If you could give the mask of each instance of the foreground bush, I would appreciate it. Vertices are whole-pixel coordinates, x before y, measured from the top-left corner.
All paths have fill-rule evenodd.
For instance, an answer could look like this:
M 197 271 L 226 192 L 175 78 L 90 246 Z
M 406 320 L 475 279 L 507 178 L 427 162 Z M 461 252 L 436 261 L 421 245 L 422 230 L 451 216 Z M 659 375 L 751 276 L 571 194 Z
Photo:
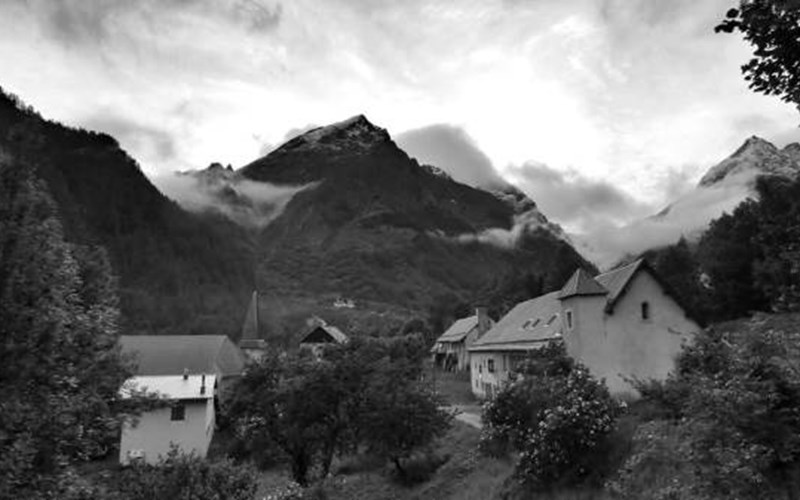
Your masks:
M 800 467 L 800 373 L 797 367 L 800 351 L 800 335 L 794 322 L 786 329 L 773 329 L 756 320 L 740 328 L 704 332 L 679 356 L 677 373 L 663 383 L 649 382 L 640 386 L 645 401 L 662 411 L 654 413 L 653 431 L 640 437 L 636 452 L 629 459 L 616 482 L 611 485 L 620 494 L 629 498 L 642 498 L 644 485 L 650 488 L 647 497 L 678 499 L 690 498 L 713 499 L 733 498 L 748 499 L 799 498 L 800 490 L 797 478 Z M 673 475 L 672 484 L 643 485 L 640 480 L 655 465 L 661 464 L 661 475 Z
M 252 500 L 255 496 L 257 485 L 257 479 L 255 471 L 251 467 L 234 465 L 231 461 L 208 461 L 189 455 L 181 455 L 174 448 L 168 456 L 157 465 L 136 464 L 124 471 L 118 481 L 119 500 Z
M 614 427 L 617 407 L 604 384 L 593 378 L 585 367 L 568 358 L 562 345 L 554 345 L 535 355 L 522 369 L 522 379 L 508 386 L 486 405 L 484 412 L 485 426 L 483 440 L 486 446 L 508 445 L 520 453 L 515 475 L 527 486 L 537 491 L 565 484 L 575 485 L 582 482 L 593 473 L 593 467 L 606 443 L 607 438 Z

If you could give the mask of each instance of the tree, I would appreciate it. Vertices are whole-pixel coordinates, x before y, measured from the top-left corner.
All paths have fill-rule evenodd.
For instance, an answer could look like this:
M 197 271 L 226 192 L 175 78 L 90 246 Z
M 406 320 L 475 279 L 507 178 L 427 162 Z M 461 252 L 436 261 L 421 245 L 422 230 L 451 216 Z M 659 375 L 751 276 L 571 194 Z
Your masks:
M 321 477 L 328 475 L 334 454 L 354 452 L 363 444 L 379 456 L 398 464 L 417 448 L 428 443 L 447 427 L 447 414 L 439 410 L 439 402 L 423 388 L 420 378 L 424 340 L 420 334 L 382 339 L 352 339 L 347 345 L 326 347 L 320 359 L 300 353 L 268 356 L 250 367 L 234 389 L 229 409 L 229 415 L 245 455 L 259 456 L 276 449 L 290 463 L 294 480 L 301 485 L 308 484 L 313 470 L 318 467 Z
M 31 170 L 18 165 L 0 161 L 0 336 L 3 340 L 0 350 L 0 430 L 0 498 L 36 498 L 61 493 L 74 476 L 68 471 L 73 464 L 106 454 L 118 431 L 118 390 L 129 374 L 120 358 L 117 340 L 118 311 L 114 291 L 104 263 L 99 262 L 95 271 L 84 275 L 71 245 L 66 242 L 54 205 L 44 185 L 35 178 Z
M 438 397 L 413 379 L 408 378 L 402 366 L 387 366 L 375 374 L 369 385 L 363 408 L 359 413 L 358 426 L 358 434 L 363 440 L 369 452 L 392 463 L 401 477 L 405 478 L 406 472 L 403 462 L 417 450 L 448 431 L 453 416 L 439 408 L 443 405 Z
M 724 20 L 716 27 L 714 31 L 729 33 L 738 32 L 742 34 L 745 40 L 755 47 L 754 57 L 742 66 L 742 71 L 752 90 L 769 95 L 779 96 L 783 101 L 793 103 L 800 109 L 800 12 L 798 8 L 800 4 L 797 0 L 741 0 L 739 9 L 729 9 Z

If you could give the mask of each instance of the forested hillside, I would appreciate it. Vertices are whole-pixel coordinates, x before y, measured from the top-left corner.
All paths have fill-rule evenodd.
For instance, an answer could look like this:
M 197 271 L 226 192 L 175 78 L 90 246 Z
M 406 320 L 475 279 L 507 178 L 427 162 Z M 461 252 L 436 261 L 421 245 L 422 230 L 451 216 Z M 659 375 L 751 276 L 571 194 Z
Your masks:
M 45 181 L 57 204 L 68 240 L 90 246 L 101 245 L 108 250 L 115 274 L 119 277 L 121 305 L 126 332 L 135 333 L 235 333 L 244 311 L 245 298 L 252 287 L 251 269 L 252 251 L 247 233 L 221 216 L 188 213 L 160 193 L 143 174 L 136 162 L 121 149 L 115 139 L 107 135 L 67 127 L 44 119 L 14 96 L 0 90 L 0 147 L 10 162 L 35 171 Z

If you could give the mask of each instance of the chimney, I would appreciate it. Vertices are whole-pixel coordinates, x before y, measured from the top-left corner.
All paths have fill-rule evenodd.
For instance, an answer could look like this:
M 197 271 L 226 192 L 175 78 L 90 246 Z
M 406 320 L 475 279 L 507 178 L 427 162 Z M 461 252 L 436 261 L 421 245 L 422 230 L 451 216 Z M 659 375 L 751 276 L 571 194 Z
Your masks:
M 488 315 L 488 309 L 485 305 L 476 307 L 476 312 L 478 328 L 478 337 L 482 336 L 485 333 L 490 329 L 491 323 L 490 319 Z
M 186 381 L 188 380 L 189 376 L 189 372 L 188 368 L 184 368 L 183 375 L 183 380 Z
M 200 394 L 203 395 L 204 395 L 206 391 L 205 378 L 206 378 L 205 374 L 202 374 L 201 377 L 201 381 Z

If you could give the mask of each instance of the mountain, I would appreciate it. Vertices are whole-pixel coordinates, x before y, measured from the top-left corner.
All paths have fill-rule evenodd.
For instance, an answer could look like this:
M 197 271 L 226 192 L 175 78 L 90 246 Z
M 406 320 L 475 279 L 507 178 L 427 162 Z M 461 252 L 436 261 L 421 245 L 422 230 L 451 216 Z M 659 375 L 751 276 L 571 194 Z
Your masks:
M 511 292 L 531 293 L 560 285 L 577 266 L 593 267 L 576 253 L 559 227 L 540 213 L 535 203 L 513 187 L 503 185 L 486 191 L 458 183 L 434 166 L 422 166 L 397 147 L 388 133 L 361 115 L 304 133 L 239 170 L 215 164 L 201 170 L 176 174 L 177 189 L 165 196 L 144 175 L 137 164 L 112 137 L 47 121 L 13 96 L 0 91 L 0 160 L 17 168 L 32 168 L 46 183 L 59 208 L 69 240 L 78 247 L 90 249 L 99 246 L 106 248 L 119 283 L 125 333 L 225 333 L 236 337 L 254 284 L 262 294 L 261 312 L 267 335 L 290 335 L 311 314 L 320 314 L 345 328 L 385 331 L 438 307 L 452 312 L 460 304 L 482 301 L 496 303 Z M 336 299 L 356 307 L 335 308 Z
M 141 171 L 135 161 L 122 150 L 116 140 L 107 135 L 67 127 L 44 119 L 14 96 L 0 90 L 0 150 L 4 151 L 4 161 L 13 168 L 35 169 L 39 177 L 44 179 L 57 204 L 68 239 L 75 245 L 88 248 L 100 245 L 106 248 L 119 283 L 125 333 L 205 333 L 236 332 L 244 314 L 246 300 L 252 288 L 252 237 L 237 225 L 218 215 L 189 213 L 160 193 Z
M 800 173 L 800 144 L 792 143 L 781 150 L 769 142 L 753 135 L 731 156 L 709 169 L 699 182 L 699 187 L 710 187 L 721 183 L 740 182 L 750 182 L 757 176 L 778 176 L 792 179 Z
M 755 197 L 755 183 L 757 178 L 766 176 L 792 179 L 800 175 L 800 144 L 792 143 L 781 149 L 761 138 L 754 136 L 746 140 L 732 155 L 710 168 L 699 182 L 696 188 L 683 196 L 652 217 L 653 220 L 683 224 L 688 235 L 699 235 L 713 218 L 732 210 L 745 199 Z
M 392 304 L 422 312 L 441 296 L 452 296 L 453 300 L 474 301 L 508 275 L 536 274 L 551 288 L 560 285 L 577 266 L 591 267 L 569 244 L 560 228 L 546 219 L 531 200 L 515 188 L 505 187 L 490 191 L 474 188 L 457 182 L 434 167 L 419 164 L 396 145 L 387 131 L 374 125 L 361 114 L 338 123 L 308 131 L 237 171 L 243 178 L 279 186 L 304 186 L 286 205 L 282 213 L 263 229 L 259 237 L 258 274 L 260 289 L 284 297 L 346 297 L 360 304 Z
M 654 215 L 633 222 L 625 226 L 604 231 L 600 234 L 593 234 L 591 239 L 575 237 L 583 254 L 602 267 L 609 267 L 616 263 L 633 258 L 648 250 L 673 244 L 683 237 L 693 243 L 706 231 L 710 222 L 725 213 L 730 213 L 746 199 L 756 197 L 755 185 L 758 178 L 769 177 L 794 179 L 800 175 L 800 144 L 794 143 L 780 149 L 763 139 L 751 136 L 734 153 L 709 169 L 694 188 L 684 194 Z

